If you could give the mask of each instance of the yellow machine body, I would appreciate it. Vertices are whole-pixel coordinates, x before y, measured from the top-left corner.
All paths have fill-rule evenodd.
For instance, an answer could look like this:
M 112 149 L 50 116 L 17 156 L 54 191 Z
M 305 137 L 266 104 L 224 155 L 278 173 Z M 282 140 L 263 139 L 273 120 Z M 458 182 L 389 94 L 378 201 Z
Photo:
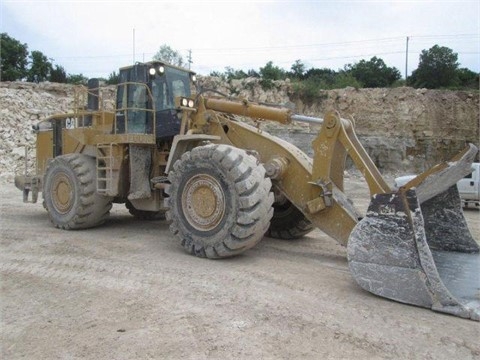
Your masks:
M 457 181 L 468 173 L 478 150 L 471 144 L 451 161 L 430 169 L 398 190 L 389 187 L 355 135 L 354 124 L 333 111 L 326 113 L 323 119 L 297 115 L 288 109 L 261 105 L 242 99 L 230 99 L 189 93 L 186 83 L 191 71 L 153 62 L 123 69 L 123 81 L 117 86 L 117 101 L 114 110 L 106 110 L 101 90 L 89 88 L 86 94 L 97 99 L 93 108 L 86 108 L 81 98 L 74 113 L 53 116 L 36 125 L 36 173 L 16 176 L 16 186 L 24 192 L 24 201 L 37 200 L 38 192 L 42 191 L 49 216 L 55 226 L 65 229 L 81 229 L 99 225 L 105 220 L 112 203 L 126 203 L 132 215 L 143 218 L 166 216 L 171 223 L 170 228 L 188 252 L 198 256 L 213 258 L 233 256 L 255 245 L 265 235 L 289 239 L 302 236 L 317 227 L 347 248 L 350 269 L 359 286 L 378 295 L 475 320 L 480 320 L 479 277 L 479 247 L 466 226 L 455 185 Z M 321 123 L 321 130 L 312 144 L 314 155 L 312 159 L 291 144 L 242 121 L 241 117 L 263 121 L 267 120 L 287 124 L 293 121 Z M 347 156 L 351 158 L 369 186 L 372 200 L 366 216 L 362 218 L 344 192 L 344 170 Z M 460 289 L 450 287 L 442 265 L 458 258 L 456 254 L 464 254 L 460 261 L 470 264 L 463 281 L 467 285 Z

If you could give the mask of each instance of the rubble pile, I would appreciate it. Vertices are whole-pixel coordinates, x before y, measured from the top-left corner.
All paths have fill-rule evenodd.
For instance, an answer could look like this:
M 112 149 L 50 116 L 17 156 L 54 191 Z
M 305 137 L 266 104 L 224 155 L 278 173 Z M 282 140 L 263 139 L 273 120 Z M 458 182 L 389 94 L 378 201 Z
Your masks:
M 11 181 L 15 173 L 24 173 L 25 146 L 29 144 L 29 168 L 34 170 L 34 157 L 35 135 L 32 131 L 32 125 L 52 114 L 71 110 L 73 105 L 73 90 L 71 86 L 49 83 L 36 84 L 19 82 L 0 82 L 0 181 Z

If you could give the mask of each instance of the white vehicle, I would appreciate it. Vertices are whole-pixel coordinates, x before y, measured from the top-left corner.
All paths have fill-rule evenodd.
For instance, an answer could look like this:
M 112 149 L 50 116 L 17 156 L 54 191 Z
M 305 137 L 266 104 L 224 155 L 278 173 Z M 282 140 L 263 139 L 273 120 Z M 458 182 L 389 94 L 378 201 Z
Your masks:
M 475 207 L 480 208 L 480 189 L 479 185 L 480 175 L 480 163 L 473 163 L 472 166 L 473 171 L 462 179 L 458 181 L 457 185 L 462 201 L 462 205 L 467 206 L 472 205 Z
M 480 188 L 479 184 L 480 176 L 480 163 L 472 163 L 472 172 L 457 182 L 457 187 L 459 191 L 460 197 L 462 201 L 462 206 L 465 207 L 472 205 L 477 208 L 480 208 Z M 411 180 L 417 176 L 415 175 L 404 175 L 406 176 L 396 177 L 394 184 L 395 188 L 399 188 L 407 183 Z

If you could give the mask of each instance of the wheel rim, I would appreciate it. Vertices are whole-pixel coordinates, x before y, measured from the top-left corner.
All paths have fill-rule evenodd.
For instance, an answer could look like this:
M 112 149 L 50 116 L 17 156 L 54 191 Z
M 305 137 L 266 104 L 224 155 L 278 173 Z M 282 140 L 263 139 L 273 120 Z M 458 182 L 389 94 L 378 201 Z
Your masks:
M 224 216 L 226 207 L 225 200 L 225 195 L 220 183 L 213 177 L 206 174 L 200 174 L 189 179 L 184 188 L 182 195 L 182 206 L 185 217 L 189 224 L 196 229 L 202 231 L 209 231 L 215 228 L 220 223 Z
M 51 193 L 52 197 L 52 202 L 57 212 L 65 214 L 72 208 L 73 204 L 73 188 L 69 178 L 64 173 L 55 175 L 52 184 L 52 189 Z

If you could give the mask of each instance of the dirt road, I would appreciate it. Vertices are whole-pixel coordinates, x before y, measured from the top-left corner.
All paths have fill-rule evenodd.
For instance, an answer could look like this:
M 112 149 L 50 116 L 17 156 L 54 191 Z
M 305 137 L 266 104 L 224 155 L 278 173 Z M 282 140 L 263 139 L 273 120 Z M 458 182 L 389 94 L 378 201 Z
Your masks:
M 9 183 L 0 186 L 1 206 L 1 250 L 0 255 L 1 287 L 1 359 L 298 359 L 480 359 L 480 323 L 401 304 L 377 297 L 360 289 L 349 274 L 344 248 L 318 231 L 298 241 L 283 241 L 266 238 L 255 248 L 236 258 L 216 261 L 202 260 L 186 254 L 170 233 L 164 221 L 135 221 L 121 205 L 114 206 L 110 220 L 105 226 L 85 231 L 63 231 L 52 228 L 41 204 L 22 204 L 20 192 Z M 480 211 L 471 210 L 467 212 L 468 219 L 479 240 Z M 350 186 L 362 204 L 369 202 L 353 180 Z

